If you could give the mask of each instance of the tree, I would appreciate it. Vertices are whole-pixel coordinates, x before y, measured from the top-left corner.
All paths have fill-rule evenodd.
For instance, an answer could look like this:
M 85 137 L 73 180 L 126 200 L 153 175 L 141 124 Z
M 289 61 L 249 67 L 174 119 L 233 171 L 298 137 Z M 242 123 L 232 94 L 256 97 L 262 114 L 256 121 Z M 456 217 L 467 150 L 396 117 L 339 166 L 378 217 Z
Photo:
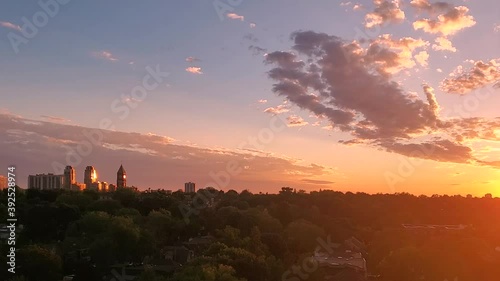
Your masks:
M 60 256 L 56 254 L 53 250 L 37 245 L 29 245 L 19 250 L 19 264 L 23 266 L 19 270 L 20 274 L 25 276 L 29 281 L 49 281 L 60 280 L 62 276 L 62 262 Z

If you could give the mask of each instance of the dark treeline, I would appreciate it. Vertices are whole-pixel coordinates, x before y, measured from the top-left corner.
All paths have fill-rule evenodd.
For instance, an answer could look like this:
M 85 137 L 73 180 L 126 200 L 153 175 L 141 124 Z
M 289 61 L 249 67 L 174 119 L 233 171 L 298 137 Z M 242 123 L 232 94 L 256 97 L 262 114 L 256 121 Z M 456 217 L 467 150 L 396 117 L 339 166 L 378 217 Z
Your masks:
M 415 196 L 407 194 L 381 194 L 347 193 L 324 191 L 307 193 L 283 187 L 279 194 L 254 194 L 248 192 L 201 190 L 196 194 L 159 191 L 138 192 L 132 189 L 121 189 L 111 193 L 30 190 L 17 190 L 16 204 L 18 224 L 23 226 L 17 234 L 16 275 L 7 272 L 7 243 L 2 240 L 2 248 L 0 280 L 55 281 L 74 274 L 74 281 L 120 280 L 115 274 L 126 274 L 126 280 L 152 281 L 169 280 L 247 281 L 302 280 L 353 280 L 408 281 L 420 280 L 498 281 L 500 276 L 500 199 L 466 198 L 459 196 Z M 340 264 L 329 266 L 310 260 L 322 245 L 320 240 L 337 245 L 336 251 L 352 254 L 359 253 L 366 261 L 366 267 L 361 268 Z M 7 220 L 7 192 L 0 193 L 0 223 Z M 360 241 L 353 245 L 348 241 Z

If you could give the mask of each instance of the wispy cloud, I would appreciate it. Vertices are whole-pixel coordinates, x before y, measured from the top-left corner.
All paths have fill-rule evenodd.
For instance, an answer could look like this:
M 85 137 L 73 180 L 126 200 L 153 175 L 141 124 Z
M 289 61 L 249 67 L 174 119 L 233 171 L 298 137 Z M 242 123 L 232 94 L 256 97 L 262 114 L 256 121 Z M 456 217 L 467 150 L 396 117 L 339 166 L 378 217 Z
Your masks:
M 105 60 L 113 62 L 119 61 L 118 60 L 111 52 L 103 50 L 104 51 L 100 51 L 92 52 L 91 55 L 96 58 Z
M 250 28 L 255 28 L 257 26 L 256 23 L 251 22 L 250 25 L 249 23 Z
M 186 71 L 193 74 L 203 74 L 201 67 L 189 67 L 185 69 L 187 70 Z
M 417 20 L 413 24 L 414 29 L 417 30 L 422 29 L 425 33 L 438 34 L 442 36 L 447 36 L 452 35 L 466 28 L 474 26 L 476 23 L 473 16 L 468 14 L 470 10 L 464 6 L 457 6 L 444 2 L 436 2 L 431 4 L 428 0 L 411 0 L 411 5 L 419 11 L 426 12 L 432 15 L 436 15 L 435 18 L 426 18 Z
M 237 168 L 242 167 L 241 172 L 231 177 L 231 186 L 218 186 L 214 183 L 213 187 L 226 189 L 235 188 L 242 189 L 260 186 L 263 190 L 276 188 L 275 183 L 278 178 L 282 184 L 290 184 L 299 182 L 303 179 L 326 179 L 340 172 L 331 168 L 314 164 L 303 164 L 297 159 L 273 156 L 267 153 L 252 152 L 220 148 L 200 147 L 173 143 L 171 138 L 164 136 L 94 129 L 51 122 L 35 122 L 12 115 L 0 114 L 0 159 L 15 159 L 17 164 L 23 167 L 17 176 L 25 180 L 29 173 L 46 172 L 55 172 L 51 162 L 56 161 L 66 165 L 69 149 L 77 153 L 76 148 L 83 140 L 87 140 L 86 132 L 93 132 L 102 136 L 102 141 L 92 141 L 91 153 L 85 156 L 84 160 L 73 165 L 80 173 L 87 164 L 93 163 L 99 171 L 102 180 L 116 178 L 116 170 L 122 158 L 133 185 L 140 183 L 139 187 L 165 188 L 172 189 L 183 184 L 188 177 L 203 187 L 216 179 L 210 175 L 217 171 L 225 171 L 228 163 L 237 163 Z M 303 182 L 304 189 L 315 189 L 312 183 Z M 25 187 L 26 180 L 18 183 Z M 172 172 L 167 174 L 163 173 L 166 169 Z
M 302 117 L 296 115 L 292 115 L 288 117 L 287 116 L 288 126 L 289 127 L 299 127 L 304 126 L 308 124 Z
M 439 37 L 435 39 L 435 44 L 432 45 L 432 49 L 438 51 L 445 51 L 456 52 L 457 50 L 454 46 L 453 48 L 452 42 L 446 38 L 444 37 Z
M 201 59 L 191 56 L 190 56 L 186 58 L 185 61 L 190 63 L 194 62 L 198 62 L 202 60 Z
M 480 61 L 467 61 L 473 64 L 469 69 L 465 70 L 463 66 L 457 67 L 441 84 L 441 89 L 448 93 L 464 94 L 484 87 L 490 84 L 497 83 L 500 79 L 500 59 L 494 59 L 486 62 Z
M 258 100 L 258 102 L 259 103 L 263 104 L 268 102 L 268 100 L 266 99 L 262 99 Z
M 283 113 L 289 112 L 290 109 L 289 109 L 287 105 L 283 104 L 275 107 L 270 107 L 265 109 L 264 111 L 265 113 L 269 113 L 275 115 Z
M 225 16 L 227 16 L 227 18 L 235 20 L 239 20 L 244 21 L 244 16 L 236 14 L 237 13 L 229 13 Z
M 8 22 L 0 21 L 0 26 L 11 29 L 15 30 L 20 31 L 22 30 L 20 26 L 18 25 L 12 24 L 14 23 Z
M 41 115 L 40 117 L 46 120 L 51 122 L 62 123 L 70 122 L 70 120 L 65 118 L 61 117 L 46 115 Z

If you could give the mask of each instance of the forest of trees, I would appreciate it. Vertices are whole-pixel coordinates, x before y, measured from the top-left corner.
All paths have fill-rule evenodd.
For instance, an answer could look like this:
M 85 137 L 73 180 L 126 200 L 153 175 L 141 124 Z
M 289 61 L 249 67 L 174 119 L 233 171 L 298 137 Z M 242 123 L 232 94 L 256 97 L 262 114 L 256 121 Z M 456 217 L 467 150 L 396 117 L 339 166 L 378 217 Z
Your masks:
M 331 280 L 430 281 L 498 281 L 500 276 L 500 199 L 468 198 L 457 196 L 415 196 L 407 194 L 386 194 L 344 193 L 332 191 L 307 192 L 284 188 L 277 194 L 253 194 L 246 190 L 239 193 L 234 191 L 199 190 L 195 195 L 181 192 L 149 191 L 140 192 L 132 189 L 120 189 L 109 194 L 91 191 L 75 192 L 60 190 L 47 191 L 18 189 L 16 196 L 18 226 L 23 225 L 17 235 L 16 274 L 7 272 L 7 243 L 1 242 L 0 280 L 58 281 L 71 274 L 74 281 L 121 280 L 156 281 L 217 281 Z M 351 274 L 352 268 L 339 266 L 334 267 L 314 265 L 309 271 L 305 266 L 318 247 L 319 240 L 338 245 L 344 245 L 350 239 L 362 242 L 356 248 L 366 261 L 367 272 Z M 7 191 L 0 193 L 0 223 L 7 220 Z M 463 225 L 461 229 L 442 230 L 438 227 L 407 228 L 402 225 Z

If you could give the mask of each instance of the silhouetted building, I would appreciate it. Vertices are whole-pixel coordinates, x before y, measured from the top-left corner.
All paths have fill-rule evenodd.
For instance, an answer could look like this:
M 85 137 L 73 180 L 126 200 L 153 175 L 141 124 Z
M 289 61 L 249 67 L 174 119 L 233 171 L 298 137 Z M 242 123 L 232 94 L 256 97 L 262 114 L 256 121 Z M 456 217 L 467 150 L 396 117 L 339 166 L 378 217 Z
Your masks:
M 4 176 L 1 176 L 0 174 L 0 190 L 2 190 L 8 187 L 8 178 Z
M 93 183 L 97 182 L 97 173 L 94 167 L 92 166 L 87 166 L 84 175 L 84 182 L 86 186 L 86 188 L 89 188 Z
M 121 165 L 117 173 L 117 188 L 125 188 L 127 186 L 126 183 L 126 172 L 122 165 Z
M 65 170 L 64 171 L 64 188 L 68 189 L 72 189 L 72 187 L 75 183 L 76 185 L 76 173 L 75 169 L 71 166 L 66 166 Z
M 189 183 L 185 183 L 185 193 L 194 193 L 195 191 L 195 183 L 191 182 L 187 182 Z
M 52 189 L 60 189 L 64 187 L 64 175 L 56 175 L 49 173 L 50 174 L 45 174 L 29 175 L 28 180 L 28 188 L 39 189 L 43 190 Z

